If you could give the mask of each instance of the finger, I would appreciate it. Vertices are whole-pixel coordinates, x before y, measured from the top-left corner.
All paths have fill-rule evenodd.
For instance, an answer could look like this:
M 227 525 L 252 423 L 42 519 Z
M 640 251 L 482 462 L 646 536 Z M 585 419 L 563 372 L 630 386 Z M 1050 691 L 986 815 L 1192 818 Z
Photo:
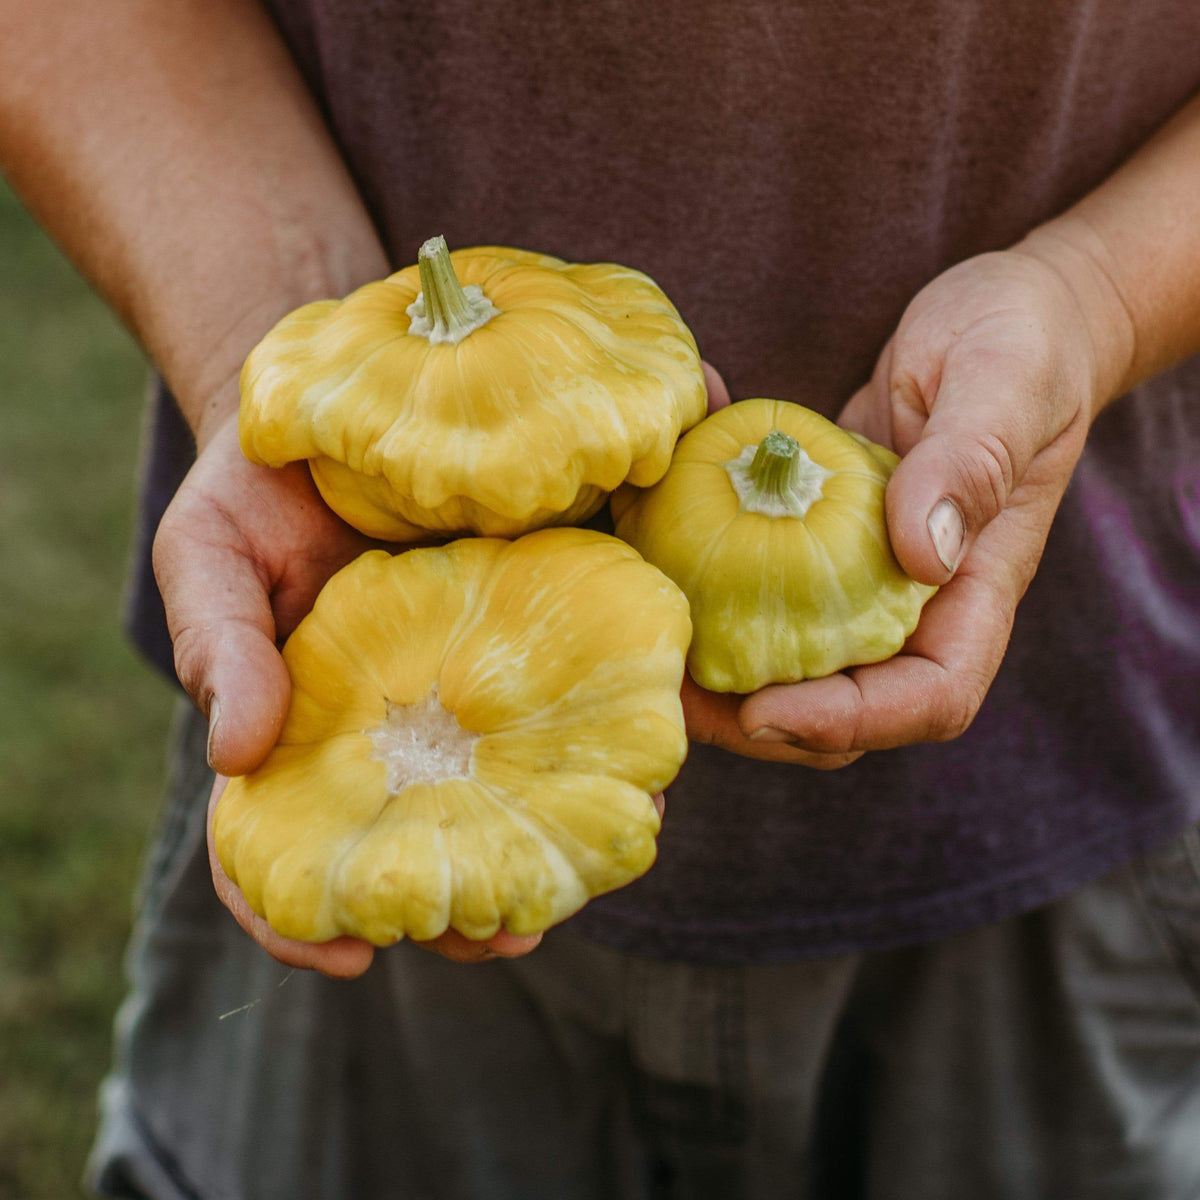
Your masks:
M 287 938 L 279 934 L 261 917 L 251 909 L 242 892 L 226 874 L 216 854 L 213 836 L 213 819 L 218 801 L 226 782 L 224 777 L 218 776 L 210 798 L 207 820 L 207 838 L 209 862 L 215 890 L 219 898 L 245 932 L 276 960 L 292 967 L 316 970 L 330 977 L 348 979 L 357 977 L 365 972 L 373 960 L 374 948 L 370 943 L 350 937 L 341 937 L 322 943 L 309 943 Z
M 894 449 L 895 443 L 891 422 L 887 393 L 893 355 L 893 341 L 889 340 L 881 354 L 871 380 L 854 394 L 844 407 L 837 420 L 839 426 L 859 433 L 878 444 Z
M 829 754 L 792 744 L 785 738 L 754 740 L 747 737 L 738 715 L 748 698 L 739 695 L 713 693 L 699 687 L 689 676 L 685 676 L 682 698 L 689 739 L 700 744 L 714 745 L 740 755 L 763 761 L 785 763 L 824 770 L 840 769 L 860 757 L 859 752 Z
M 502 930 L 491 938 L 483 941 L 470 939 L 452 928 L 435 939 L 413 943 L 453 961 L 463 963 L 479 962 L 497 958 L 511 958 L 520 957 L 534 950 L 542 939 L 543 934 L 518 935 Z
M 208 764 L 225 775 L 244 774 L 259 764 L 276 741 L 290 700 L 290 681 L 275 643 L 277 628 L 271 601 L 271 575 L 244 530 L 255 527 L 267 545 L 282 543 L 275 509 L 283 506 L 278 499 L 264 503 L 261 496 L 298 490 L 297 472 L 273 472 L 246 462 L 237 444 L 235 422 L 229 421 L 215 436 L 191 471 L 163 517 L 153 546 L 153 565 L 174 647 L 176 671 L 181 683 L 209 721 Z
M 901 444 L 896 448 L 904 455 L 887 487 L 886 504 L 889 535 L 899 562 L 912 577 L 926 583 L 942 584 L 952 576 L 978 535 L 1006 507 L 1014 490 L 1020 485 L 1035 455 L 1059 435 L 1049 418 L 1054 405 L 1041 386 L 1022 376 L 1006 361 L 993 370 L 973 366 L 968 371 L 946 368 L 931 403 L 913 377 L 901 375 L 893 380 L 892 410 L 929 410 L 918 440 L 909 448 Z
M 852 668 L 826 678 L 766 688 L 747 700 L 739 715 L 744 734 L 754 742 L 789 746 L 834 755 L 892 748 L 916 742 L 947 740 L 960 735 L 970 725 L 998 668 L 1011 628 L 1016 603 L 977 577 L 964 572 L 927 603 L 918 628 L 902 653 L 882 663 Z
M 290 679 L 275 644 L 275 624 L 267 588 L 254 563 L 241 548 L 239 536 L 220 512 L 184 506 L 181 511 L 167 512 L 154 543 L 154 566 L 174 646 L 176 672 L 183 687 L 209 719 L 208 764 L 224 775 L 242 775 L 260 764 L 277 740 L 290 700 Z
M 729 405 L 731 401 L 729 392 L 727 387 L 718 371 L 707 362 L 701 362 L 708 394 L 708 412 L 711 413 Z

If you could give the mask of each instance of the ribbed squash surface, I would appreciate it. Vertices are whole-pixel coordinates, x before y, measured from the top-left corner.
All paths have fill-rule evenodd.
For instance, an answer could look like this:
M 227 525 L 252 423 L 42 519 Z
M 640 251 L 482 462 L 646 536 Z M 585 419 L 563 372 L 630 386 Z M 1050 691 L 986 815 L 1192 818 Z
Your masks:
M 317 942 L 347 933 L 383 946 L 403 937 L 431 939 L 451 927 L 472 938 L 541 931 L 579 908 L 590 897 L 629 882 L 652 865 L 659 819 L 650 797 L 671 782 L 687 752 L 679 694 L 690 631 L 686 602 L 674 585 L 620 541 L 591 531 L 554 528 L 518 540 L 472 539 L 395 556 L 369 551 L 333 577 L 283 649 L 294 690 L 280 742 L 258 771 L 230 781 L 215 812 L 215 844 L 221 864 L 255 911 L 286 936 Z
M 240 438 L 250 460 L 273 466 L 307 459 L 326 503 L 351 524 L 373 536 L 395 541 L 421 540 L 431 532 L 512 536 L 548 525 L 575 523 L 591 515 L 623 480 L 646 486 L 663 476 L 679 433 L 704 417 L 706 394 L 698 352 L 691 334 L 664 293 L 643 273 L 613 264 L 580 265 L 508 247 L 457 250 L 449 257 L 463 286 L 478 286 L 500 313 L 455 344 L 434 344 L 411 331 L 410 307 L 422 289 L 416 265 L 360 289 L 343 300 L 311 303 L 283 319 L 248 357 L 241 379 Z
M 695 634 L 687 661 L 690 673 L 700 685 L 713 691 L 749 693 L 768 684 L 824 676 L 850 665 L 880 661 L 896 653 L 916 626 L 923 603 L 937 590 L 910 579 L 896 562 L 887 533 L 883 492 L 898 459 L 894 453 L 838 426 L 799 404 L 752 398 L 717 411 L 681 439 L 667 476 L 649 490 L 622 489 L 612 500 L 617 533 L 676 582 L 689 599 Z M 802 515 L 746 511 L 727 466 L 748 456 L 774 430 L 792 437 L 816 469 L 818 496 Z

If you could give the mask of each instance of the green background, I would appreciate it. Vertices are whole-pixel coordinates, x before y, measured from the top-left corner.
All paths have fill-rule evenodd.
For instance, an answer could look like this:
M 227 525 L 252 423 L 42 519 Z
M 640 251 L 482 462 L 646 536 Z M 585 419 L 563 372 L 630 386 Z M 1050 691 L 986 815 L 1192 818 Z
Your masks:
M 139 862 L 159 804 L 165 735 L 173 703 L 171 688 L 138 659 L 119 629 L 120 596 L 131 536 L 139 429 L 147 371 L 137 346 L 0 183 L 0 1200 L 57 1200 L 82 1194 L 78 1180 L 94 1127 L 96 1087 L 108 1063 L 112 1017 L 123 990 L 122 960 Z

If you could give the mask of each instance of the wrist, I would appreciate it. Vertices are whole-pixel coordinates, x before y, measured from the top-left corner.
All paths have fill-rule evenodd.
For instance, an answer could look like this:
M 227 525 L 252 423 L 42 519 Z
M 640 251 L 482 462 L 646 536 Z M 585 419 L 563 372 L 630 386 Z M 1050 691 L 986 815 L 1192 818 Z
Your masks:
M 201 402 L 198 407 L 193 408 L 194 418 L 192 425 L 198 456 L 228 427 L 236 428 L 239 398 L 236 373 L 230 384 L 222 387 L 217 393 Z
M 318 247 L 305 252 L 294 237 L 284 243 L 266 262 L 264 271 L 246 278 L 241 292 L 242 310 L 236 317 L 226 314 L 224 326 L 213 330 L 198 322 L 188 329 L 187 345 L 175 346 L 160 356 L 157 365 L 175 395 L 195 437 L 198 450 L 202 450 L 239 409 L 241 372 L 247 356 L 278 321 L 310 301 L 344 296 L 362 284 L 387 275 L 388 263 L 371 230 L 348 228 L 336 254 Z
M 1070 214 L 1039 227 L 1011 249 L 1015 252 L 1034 258 L 1058 277 L 1069 294 L 1089 342 L 1091 387 L 1087 402 L 1089 424 L 1107 404 L 1128 390 L 1136 381 L 1137 340 L 1135 323 L 1116 280 L 1115 270 L 1103 242 L 1086 221 Z

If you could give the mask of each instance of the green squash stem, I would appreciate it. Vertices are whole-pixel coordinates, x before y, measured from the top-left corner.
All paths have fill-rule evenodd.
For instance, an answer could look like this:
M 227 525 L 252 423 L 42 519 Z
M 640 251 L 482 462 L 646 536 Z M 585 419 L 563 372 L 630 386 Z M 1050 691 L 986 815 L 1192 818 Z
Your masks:
M 767 434 L 757 448 L 748 470 L 755 497 L 780 501 L 793 491 L 798 481 L 800 461 L 799 456 L 800 447 L 798 442 L 788 434 L 776 429 Z
M 418 266 L 422 290 L 416 301 L 408 310 L 411 320 L 410 333 L 427 338 L 431 343 L 457 343 L 498 314 L 498 311 L 478 286 L 463 287 L 457 278 L 445 238 L 438 236 L 425 241 L 418 253 Z
M 781 430 L 775 429 L 768 433 L 758 445 L 746 447 L 738 457 L 724 464 L 743 510 L 774 517 L 802 517 L 823 494 L 823 484 L 833 473 L 812 460 L 795 439 Z

